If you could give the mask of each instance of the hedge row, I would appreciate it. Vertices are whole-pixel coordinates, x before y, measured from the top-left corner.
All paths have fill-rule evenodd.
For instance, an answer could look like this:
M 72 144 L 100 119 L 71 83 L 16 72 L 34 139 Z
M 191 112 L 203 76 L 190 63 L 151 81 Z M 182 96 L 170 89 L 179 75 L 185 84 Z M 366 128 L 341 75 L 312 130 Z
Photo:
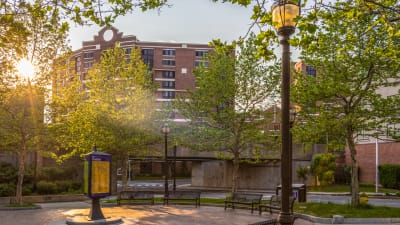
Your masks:
M 379 179 L 380 183 L 383 187 L 388 188 L 399 189 L 400 187 L 400 165 L 386 164 L 379 166 Z
M 24 176 L 23 195 L 29 195 L 33 193 L 38 194 L 52 194 L 73 193 L 77 193 L 81 192 L 81 179 L 79 179 L 79 171 L 80 167 L 74 166 L 67 166 L 63 167 L 42 167 L 37 175 L 36 180 L 36 185 L 34 188 L 35 182 L 33 172 L 33 168 L 28 167 Z M 2 162 L 0 162 L 0 197 L 11 196 L 15 196 L 17 177 L 17 168 L 11 164 Z

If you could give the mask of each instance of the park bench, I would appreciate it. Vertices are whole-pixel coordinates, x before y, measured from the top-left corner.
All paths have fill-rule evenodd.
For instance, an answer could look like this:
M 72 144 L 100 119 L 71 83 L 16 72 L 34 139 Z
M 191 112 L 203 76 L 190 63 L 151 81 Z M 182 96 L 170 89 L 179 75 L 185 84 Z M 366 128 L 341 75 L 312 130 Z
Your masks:
M 141 203 L 149 201 L 154 205 L 154 193 L 150 191 L 142 191 L 124 190 L 126 191 L 121 191 L 118 193 L 117 200 L 117 205 L 119 205 L 122 203 L 136 203 L 140 202 Z
M 246 193 L 241 193 L 235 192 L 237 193 L 233 193 L 232 196 L 226 198 L 225 203 L 225 211 L 228 207 L 229 208 L 235 209 L 235 205 L 239 205 L 239 207 L 251 207 L 251 213 L 253 213 L 255 207 L 256 208 L 261 203 L 262 195 L 263 194 L 259 194 L 251 193 L 252 194 Z
M 200 194 L 202 194 L 198 191 L 172 191 L 166 196 L 165 196 L 163 200 L 165 206 L 166 203 L 168 205 L 170 201 L 184 203 L 192 202 L 195 204 L 196 208 L 199 206 L 200 206 Z
M 272 210 L 281 210 L 281 196 L 276 195 L 272 195 L 270 200 L 269 203 L 265 204 L 260 204 L 259 207 L 259 213 L 261 216 L 262 211 L 266 211 L 269 209 L 270 214 L 272 214 Z M 292 196 L 289 196 L 289 201 L 290 212 L 293 213 L 293 206 L 296 198 Z

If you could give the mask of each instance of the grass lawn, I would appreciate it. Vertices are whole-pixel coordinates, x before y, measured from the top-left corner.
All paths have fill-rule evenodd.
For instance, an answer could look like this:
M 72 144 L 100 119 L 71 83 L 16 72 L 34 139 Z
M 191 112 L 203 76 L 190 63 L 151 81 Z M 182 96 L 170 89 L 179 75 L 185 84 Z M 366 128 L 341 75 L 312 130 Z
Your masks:
M 396 208 L 381 206 L 362 205 L 358 208 L 352 208 L 349 204 L 341 205 L 343 204 L 323 203 L 296 203 L 294 207 L 294 212 L 298 213 L 316 216 L 326 218 L 332 218 L 333 215 L 341 215 L 347 218 L 396 218 L 400 217 L 400 208 Z
M 350 192 L 350 185 L 330 185 L 328 186 L 309 186 L 307 187 L 307 191 L 318 192 Z M 360 184 L 360 192 L 375 192 L 375 186 L 372 184 Z M 396 189 L 395 189 L 380 188 L 377 190 L 381 193 L 396 193 L 400 191 Z

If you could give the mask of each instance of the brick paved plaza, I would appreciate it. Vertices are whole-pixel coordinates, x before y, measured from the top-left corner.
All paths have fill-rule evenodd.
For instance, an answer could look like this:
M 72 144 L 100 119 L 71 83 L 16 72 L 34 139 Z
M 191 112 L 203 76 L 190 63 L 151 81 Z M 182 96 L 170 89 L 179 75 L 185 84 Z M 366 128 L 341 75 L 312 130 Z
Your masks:
M 194 206 L 175 205 L 171 206 L 153 205 L 131 205 L 118 207 L 112 206 L 105 206 L 102 208 L 105 217 L 120 218 L 124 221 L 122 225 L 134 225 L 138 224 L 143 225 L 201 225 L 245 225 L 265 220 L 277 216 L 277 214 L 273 214 L 272 217 L 267 213 L 263 213 L 261 216 L 257 213 L 251 214 L 250 210 L 230 209 L 226 211 L 221 207 L 202 206 L 196 209 Z M 89 202 L 69 202 L 67 203 L 48 203 L 40 204 L 43 209 L 27 210 L 0 211 L 1 225 L 64 225 L 67 218 L 72 218 L 83 219 L 88 215 L 90 206 Z M 303 220 L 297 219 L 294 225 L 312 225 L 313 223 Z

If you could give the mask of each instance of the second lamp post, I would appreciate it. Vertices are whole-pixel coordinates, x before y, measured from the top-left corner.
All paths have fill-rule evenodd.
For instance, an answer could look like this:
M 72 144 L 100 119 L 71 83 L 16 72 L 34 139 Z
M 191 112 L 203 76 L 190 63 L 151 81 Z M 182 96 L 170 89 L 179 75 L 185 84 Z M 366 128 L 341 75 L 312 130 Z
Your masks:
M 164 158 L 165 156 L 164 165 L 164 199 L 168 197 L 168 176 L 169 174 L 168 159 L 167 151 L 168 147 L 168 134 L 170 131 L 169 125 L 166 123 L 165 123 L 162 128 L 162 132 L 164 135 L 164 145 L 165 143 L 164 150 Z

